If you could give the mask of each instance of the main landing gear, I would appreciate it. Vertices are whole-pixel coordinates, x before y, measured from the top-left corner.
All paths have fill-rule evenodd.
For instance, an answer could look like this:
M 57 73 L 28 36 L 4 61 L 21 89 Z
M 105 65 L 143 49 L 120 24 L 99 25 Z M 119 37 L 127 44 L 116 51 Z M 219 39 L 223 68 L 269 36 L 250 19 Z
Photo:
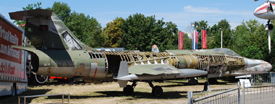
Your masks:
M 132 85 L 127 85 L 127 86 L 123 88 L 123 91 L 124 95 L 132 95 L 134 91 L 134 89 L 137 84 L 135 83 L 138 81 L 133 81 Z
M 154 86 L 152 83 L 152 81 L 147 81 L 147 82 L 150 86 L 152 89 L 152 96 L 159 97 L 163 94 L 163 89 L 159 86 Z M 134 91 L 134 89 L 137 84 L 136 85 L 137 81 L 133 81 L 132 85 L 126 85 L 128 86 L 124 87 L 123 92 L 125 95 L 132 95 Z
M 194 78 L 190 78 L 188 82 L 189 85 L 198 85 L 198 80 L 197 79 L 193 77 Z

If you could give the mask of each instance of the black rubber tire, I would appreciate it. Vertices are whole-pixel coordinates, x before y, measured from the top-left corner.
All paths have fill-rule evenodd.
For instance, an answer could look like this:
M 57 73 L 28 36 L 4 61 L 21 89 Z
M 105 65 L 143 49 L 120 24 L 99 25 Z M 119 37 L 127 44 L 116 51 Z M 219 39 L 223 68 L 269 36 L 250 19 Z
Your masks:
M 35 79 L 38 84 L 43 84 L 47 82 L 49 78 L 48 76 L 39 75 L 35 75 Z
M 198 85 L 198 83 L 199 85 L 198 80 L 192 79 L 193 80 L 189 80 L 188 83 L 190 85 Z
M 162 96 L 163 92 L 163 90 L 160 86 L 157 86 L 153 87 L 152 91 L 152 95 L 155 97 L 159 97 Z
M 219 84 L 219 83 L 216 78 L 209 78 L 208 80 L 209 84 Z
M 127 86 L 123 88 L 123 91 L 124 95 L 132 95 L 134 91 L 134 90 L 133 86 L 129 85 L 127 85 Z

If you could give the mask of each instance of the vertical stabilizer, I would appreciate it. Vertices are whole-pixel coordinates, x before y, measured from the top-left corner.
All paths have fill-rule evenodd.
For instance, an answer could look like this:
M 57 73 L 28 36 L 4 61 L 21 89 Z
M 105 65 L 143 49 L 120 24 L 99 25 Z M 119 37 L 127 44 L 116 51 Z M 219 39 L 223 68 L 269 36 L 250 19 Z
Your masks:
M 128 75 L 129 75 L 128 66 L 127 61 L 122 61 L 121 60 L 120 65 L 117 78 L 122 77 Z
M 120 65 L 117 78 L 123 77 L 124 76 L 129 75 L 128 66 L 127 61 L 122 61 L 121 60 Z M 119 86 L 122 87 L 126 87 L 126 86 L 128 82 L 126 79 L 126 81 L 124 80 L 118 80 Z

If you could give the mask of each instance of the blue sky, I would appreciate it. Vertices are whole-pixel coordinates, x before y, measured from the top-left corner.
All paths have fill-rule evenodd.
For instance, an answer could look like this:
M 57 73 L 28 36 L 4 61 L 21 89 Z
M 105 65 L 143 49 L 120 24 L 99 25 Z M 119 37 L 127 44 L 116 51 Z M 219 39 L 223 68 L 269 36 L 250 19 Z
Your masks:
M 251 19 L 255 19 L 262 23 L 266 23 L 267 20 L 259 19 L 253 15 L 253 11 L 261 4 L 265 1 L 264 0 L 256 2 L 252 0 L 61 0 L 58 2 L 63 2 L 68 4 L 73 12 L 83 13 L 86 15 L 90 15 L 98 20 L 102 27 L 106 27 L 107 23 L 112 21 L 117 17 L 121 17 L 125 19 L 130 15 L 137 13 L 140 13 L 146 16 L 156 15 L 155 16 L 158 20 L 163 18 L 165 22 L 171 21 L 177 25 L 179 30 L 186 32 L 190 31 L 190 26 L 191 22 L 195 21 L 199 21 L 203 20 L 208 21 L 208 25 L 211 26 L 218 23 L 220 20 L 225 19 L 230 23 L 232 29 L 233 29 L 244 21 L 247 21 Z M 22 7 L 26 7 L 28 4 L 32 4 L 41 1 L 33 0 L 2 0 L 0 6 L 0 13 L 9 19 L 8 13 L 22 10 Z M 46 0 L 42 2 L 42 8 L 51 7 L 55 1 L 53 0 Z

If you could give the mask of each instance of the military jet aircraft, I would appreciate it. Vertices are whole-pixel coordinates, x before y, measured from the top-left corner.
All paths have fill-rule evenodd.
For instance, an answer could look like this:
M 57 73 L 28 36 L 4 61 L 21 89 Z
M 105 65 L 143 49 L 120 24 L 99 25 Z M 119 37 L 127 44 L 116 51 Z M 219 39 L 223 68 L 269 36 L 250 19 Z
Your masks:
M 266 0 L 263 4 L 256 8 L 254 12 L 254 15 L 259 18 L 271 20 L 269 19 L 275 19 L 275 13 L 273 12 L 274 10 L 275 0 Z M 256 1 L 258 0 L 253 0 Z
M 236 76 L 252 74 L 258 74 L 265 73 L 269 72 L 272 68 L 272 65 L 269 63 L 265 61 L 256 59 L 252 59 L 244 58 L 246 63 L 245 62 L 246 66 L 241 70 L 231 70 L 226 72 L 224 76 Z M 227 55 L 238 57 L 242 57 L 233 51 L 229 49 L 225 48 L 216 48 L 212 50 L 215 50 L 213 51 L 224 53 Z
M 161 93 L 159 95 L 152 93 L 158 97 L 162 93 L 162 89 L 160 92 L 155 90 L 161 88 L 157 86 L 153 86 L 151 82 L 154 80 L 158 80 L 179 78 L 199 76 L 207 74 L 208 72 L 197 69 L 190 69 L 182 70 L 175 67 L 169 64 L 164 64 L 164 60 L 170 58 L 162 55 L 168 53 L 158 53 L 154 54 L 146 52 L 124 51 L 126 52 L 99 52 L 91 48 L 91 49 L 80 41 L 74 35 L 58 17 L 50 10 L 37 9 L 35 10 L 22 11 L 10 13 L 11 19 L 20 20 L 26 20 L 25 31 L 26 40 L 25 38 L 26 46 L 11 46 L 14 48 L 22 49 L 27 51 L 31 54 L 31 58 L 32 72 L 37 75 L 50 76 L 65 77 L 72 80 L 72 81 L 83 80 L 86 82 L 98 82 L 104 80 L 108 80 L 121 79 L 122 75 L 128 76 L 127 70 L 129 66 L 129 69 L 136 68 L 139 73 L 130 73 L 140 75 L 136 80 L 147 81 L 153 89 L 153 92 L 157 92 Z M 126 81 L 119 81 L 120 84 Z M 125 62 L 127 63 L 125 66 Z M 148 64 L 151 62 L 152 64 Z
M 223 76 L 227 71 L 242 70 L 246 68 L 253 67 L 262 63 L 253 61 L 239 56 L 227 54 L 213 50 L 167 50 L 164 52 L 157 53 L 153 52 L 125 51 L 116 52 L 106 51 L 97 51 L 87 46 L 75 37 L 74 35 L 54 13 L 51 10 L 37 9 L 36 10 L 20 11 L 10 13 L 11 19 L 20 20 L 26 20 L 25 34 L 26 38 L 25 40 L 26 44 L 25 46 L 13 46 L 11 47 L 25 50 L 31 53 L 32 72 L 38 75 L 65 77 L 72 81 L 83 80 L 86 82 L 97 82 L 107 80 L 117 80 L 120 86 L 125 88 L 123 90 L 125 94 L 132 94 L 135 86 L 136 86 L 138 81 L 144 81 L 149 83 L 150 87 L 152 87 L 152 94 L 155 96 L 160 96 L 164 93 L 160 86 L 155 86 L 151 83 L 154 81 L 192 77 L 200 76 L 208 74 L 211 77 L 216 77 Z M 132 85 L 127 85 L 129 81 L 132 82 Z
M 274 7 L 275 5 L 275 0 L 266 0 L 264 3 L 255 9 L 254 14 L 255 16 L 262 19 L 266 19 L 268 20 L 266 26 L 265 25 L 265 30 L 269 31 L 268 32 L 268 41 L 269 53 L 271 53 L 271 35 L 270 37 L 271 32 L 273 29 L 273 24 L 270 24 L 270 20 L 275 19 Z M 253 1 L 257 1 L 259 0 L 255 0 Z

